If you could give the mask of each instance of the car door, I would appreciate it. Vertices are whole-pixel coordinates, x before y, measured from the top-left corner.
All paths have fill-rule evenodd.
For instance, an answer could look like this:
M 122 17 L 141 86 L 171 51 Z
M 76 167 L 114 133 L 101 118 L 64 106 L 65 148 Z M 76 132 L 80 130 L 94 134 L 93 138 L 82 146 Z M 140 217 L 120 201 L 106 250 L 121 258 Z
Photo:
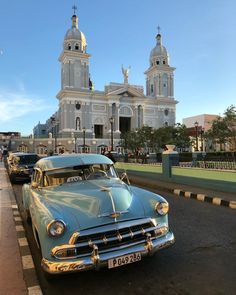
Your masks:
M 39 217 L 40 212 L 39 208 L 40 200 L 42 196 L 42 172 L 39 168 L 35 168 L 33 171 L 33 172 L 30 191 L 31 191 L 30 200 L 30 212 L 32 220 L 32 222 L 36 228 L 37 230 L 38 228 L 38 223 L 40 220 L 40 215 Z

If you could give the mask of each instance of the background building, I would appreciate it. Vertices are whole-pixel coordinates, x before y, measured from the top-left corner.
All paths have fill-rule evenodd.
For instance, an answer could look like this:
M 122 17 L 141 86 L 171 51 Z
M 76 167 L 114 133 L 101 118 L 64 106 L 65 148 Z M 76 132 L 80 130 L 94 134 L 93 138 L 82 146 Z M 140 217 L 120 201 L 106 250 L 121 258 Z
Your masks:
M 200 115 L 193 116 L 191 117 L 183 118 L 182 123 L 188 128 L 195 127 L 195 122 L 198 122 L 199 127 L 204 128 L 205 131 L 207 131 L 211 128 L 212 124 L 213 121 L 219 117 L 219 115 L 207 114 L 202 114 Z
M 198 115 L 186 118 L 183 119 L 183 124 L 187 127 L 188 131 L 188 133 L 193 142 L 192 146 L 192 150 L 195 151 L 205 151 L 209 150 L 212 145 L 212 142 L 204 139 L 204 133 L 210 129 L 212 125 L 212 122 L 218 118 L 219 117 L 218 115 L 202 114 L 203 115 Z M 217 146 L 215 149 L 217 150 Z
M 146 79 L 146 95 L 142 86 L 129 84 L 129 76 L 131 67 L 125 68 L 121 66 L 121 75 L 123 75 L 123 83 L 118 83 L 112 82 L 105 86 L 103 91 L 95 90 L 91 81 L 89 68 L 91 55 L 87 51 L 87 44 L 85 35 L 80 31 L 78 23 L 78 15 L 73 15 L 71 19 L 71 28 L 68 29 L 64 37 L 63 48 L 59 58 L 61 65 L 61 88 L 56 96 L 58 100 L 58 110 L 44 123 L 38 123 L 33 130 L 33 135 L 26 138 L 20 138 L 11 150 L 34 151 L 41 154 L 45 154 L 67 152 L 93 152 L 98 153 L 107 149 L 122 151 L 119 145 L 121 134 L 131 130 L 139 129 L 143 126 L 149 126 L 156 129 L 165 126 L 174 126 L 176 118 L 176 106 L 177 102 L 174 97 L 174 68 L 169 65 L 169 58 L 168 53 L 162 42 L 162 38 L 159 27 L 154 48 L 150 52 L 148 69 L 144 72 Z
M 156 128 L 175 124 L 176 110 L 176 106 L 177 102 L 174 98 L 174 68 L 169 65 L 169 57 L 166 49 L 162 44 L 162 37 L 159 31 L 156 37 L 156 44 L 150 53 L 149 62 L 149 68 L 145 71 L 146 79 L 146 96 L 142 86 L 129 84 L 129 78 L 130 68 L 121 67 L 124 83 L 116 83 L 112 82 L 104 87 L 104 91 L 95 90 L 91 81 L 89 68 L 91 55 L 87 51 L 87 44 L 85 35 L 79 30 L 78 17 L 73 14 L 71 27 L 65 34 L 62 53 L 59 58 L 61 65 L 61 88 L 57 96 L 59 104 L 57 112 L 50 118 L 46 122 L 46 132 L 52 134 L 52 138 L 56 138 L 57 144 L 56 151 L 63 147 L 64 150 L 71 150 L 68 146 L 68 140 L 72 139 L 75 143 L 74 150 L 78 151 L 99 152 L 103 149 L 119 149 L 119 143 L 121 134 L 131 130 L 140 128 L 145 125 Z M 41 128 L 42 124 L 34 128 L 34 137 L 39 137 L 39 134 L 35 132 Z M 63 146 L 59 147 L 58 142 L 58 138 Z

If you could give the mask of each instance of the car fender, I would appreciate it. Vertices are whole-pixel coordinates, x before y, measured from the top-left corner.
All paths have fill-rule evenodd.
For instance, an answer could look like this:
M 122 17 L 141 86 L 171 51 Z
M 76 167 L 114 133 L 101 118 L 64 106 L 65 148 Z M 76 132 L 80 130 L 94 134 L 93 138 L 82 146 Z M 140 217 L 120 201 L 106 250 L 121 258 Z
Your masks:
M 30 205 L 30 184 L 24 184 L 22 188 L 22 192 L 23 206 L 25 210 L 28 210 Z

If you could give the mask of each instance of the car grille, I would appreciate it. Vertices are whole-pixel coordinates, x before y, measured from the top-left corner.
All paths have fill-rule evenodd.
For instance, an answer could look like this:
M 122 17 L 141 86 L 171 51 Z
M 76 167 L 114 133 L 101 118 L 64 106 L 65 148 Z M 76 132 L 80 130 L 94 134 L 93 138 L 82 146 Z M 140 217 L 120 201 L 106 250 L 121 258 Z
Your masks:
M 93 250 L 93 246 L 96 245 L 98 248 L 99 253 L 102 253 L 115 250 L 122 247 L 127 247 L 136 244 L 144 242 L 146 239 L 148 233 L 151 237 L 155 237 L 155 227 L 151 220 L 151 219 L 139 220 L 126 222 L 122 222 L 118 224 L 114 224 L 80 232 L 80 234 L 75 241 L 76 255 L 81 256 L 91 254 Z

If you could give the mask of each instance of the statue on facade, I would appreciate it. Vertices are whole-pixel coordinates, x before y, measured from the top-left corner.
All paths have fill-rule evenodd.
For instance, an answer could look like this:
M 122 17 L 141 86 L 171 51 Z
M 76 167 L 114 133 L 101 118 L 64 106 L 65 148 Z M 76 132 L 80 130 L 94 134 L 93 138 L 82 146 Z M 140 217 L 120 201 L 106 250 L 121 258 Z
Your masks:
M 124 84 L 128 84 L 128 80 L 129 72 L 131 68 L 131 66 L 129 66 L 126 70 L 123 66 L 122 64 L 122 71 L 124 78 Z

